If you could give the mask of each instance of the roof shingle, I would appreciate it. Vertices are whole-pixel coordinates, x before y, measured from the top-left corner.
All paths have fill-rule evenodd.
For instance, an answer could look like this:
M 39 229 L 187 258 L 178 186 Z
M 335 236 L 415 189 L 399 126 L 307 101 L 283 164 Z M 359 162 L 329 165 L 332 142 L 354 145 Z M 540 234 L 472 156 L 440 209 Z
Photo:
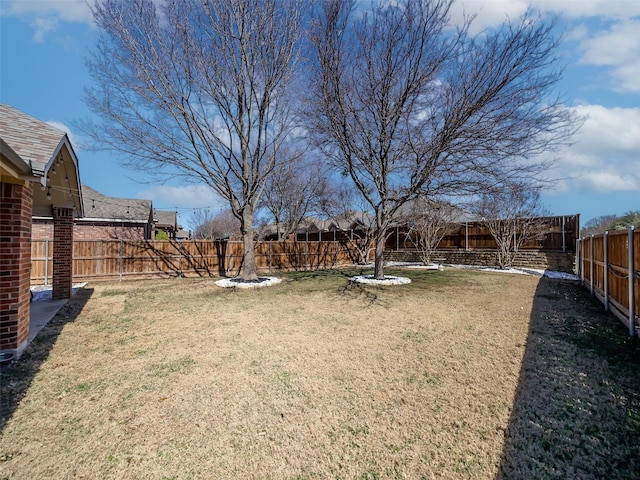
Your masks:
M 136 221 L 143 223 L 148 222 L 151 214 L 152 200 L 119 198 L 106 196 L 83 184 L 83 203 L 86 219 L 93 219 L 118 220 Z
M 0 137 L 27 163 L 31 162 L 33 167 L 43 170 L 51 158 L 57 151 L 66 134 L 62 131 L 22 112 L 6 104 L 0 104 Z

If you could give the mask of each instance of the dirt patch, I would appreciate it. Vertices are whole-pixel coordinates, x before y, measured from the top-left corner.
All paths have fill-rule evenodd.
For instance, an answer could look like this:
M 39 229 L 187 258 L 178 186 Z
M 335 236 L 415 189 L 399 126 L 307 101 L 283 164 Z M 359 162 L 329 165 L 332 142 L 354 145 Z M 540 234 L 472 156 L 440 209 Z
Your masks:
M 522 358 L 529 354 L 530 325 L 550 311 L 572 312 L 576 301 L 559 292 L 560 300 L 537 298 L 540 278 L 475 272 L 402 271 L 413 283 L 399 287 L 375 287 L 351 283 L 349 277 L 361 272 L 321 272 L 284 275 L 282 284 L 264 289 L 243 291 L 219 289 L 212 280 L 186 279 L 91 285 L 95 290 L 75 320 L 65 324 L 6 422 L 0 440 L 0 478 L 298 478 L 493 478 L 501 472 L 521 468 L 516 460 L 518 432 L 517 414 L 522 390 Z M 20 373 L 18 364 L 2 378 L 9 381 Z

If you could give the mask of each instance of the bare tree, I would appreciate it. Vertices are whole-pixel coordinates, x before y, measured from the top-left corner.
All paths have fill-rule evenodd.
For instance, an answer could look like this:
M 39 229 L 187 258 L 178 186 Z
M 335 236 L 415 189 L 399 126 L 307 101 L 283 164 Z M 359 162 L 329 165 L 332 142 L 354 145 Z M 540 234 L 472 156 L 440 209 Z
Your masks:
M 613 214 L 608 214 L 593 218 L 584 224 L 579 234 L 583 237 L 593 235 L 601 234 L 608 230 L 610 226 L 614 224 L 618 219 L 617 215 Z
M 545 213 L 540 202 L 540 193 L 538 188 L 521 184 L 515 184 L 499 192 L 482 195 L 476 207 L 478 215 L 482 217 L 482 222 L 489 230 L 497 245 L 497 260 L 500 268 L 506 268 L 511 267 L 517 253 L 524 244 L 549 230 L 549 226 L 544 217 Z
M 189 219 L 189 224 L 193 230 L 195 239 L 211 240 L 214 239 L 213 234 L 209 229 L 208 226 L 213 219 L 214 215 L 213 211 L 209 208 L 195 208 L 193 211 Z
M 341 233 L 340 238 L 350 249 L 354 249 L 357 255 L 352 255 L 354 261 L 360 264 L 365 264 L 369 261 L 370 255 L 375 246 L 375 238 L 376 228 L 372 216 L 364 209 L 360 198 L 356 197 L 352 186 L 341 183 L 332 186 L 327 195 L 323 195 L 321 202 L 321 209 L 324 215 L 330 219 Z
M 223 239 L 239 235 L 240 233 L 240 224 L 237 218 L 235 217 L 230 209 L 224 209 L 215 214 L 209 209 L 196 209 L 192 215 L 190 222 L 194 229 L 194 235 L 195 239 L 212 240 Z
M 93 7 L 94 20 L 101 33 L 97 46 L 87 63 L 95 85 L 85 93 L 88 106 L 103 120 L 100 124 L 87 126 L 98 144 L 127 154 L 131 165 L 144 171 L 146 175 L 163 174 L 205 184 L 228 201 L 231 210 L 239 222 L 244 244 L 243 280 L 257 279 L 253 242 L 253 216 L 267 179 L 277 163 L 279 149 L 291 131 L 292 117 L 288 93 L 294 80 L 298 55 L 298 44 L 305 13 L 304 0 L 128 0 L 102 0 Z
M 310 98 L 309 125 L 319 146 L 336 167 L 349 176 L 366 202 L 374 218 L 376 231 L 375 278 L 383 278 L 383 252 L 388 228 L 399 208 L 412 198 L 455 195 L 499 190 L 504 184 L 520 179 L 533 179 L 546 167 L 527 159 L 565 141 L 575 129 L 576 123 L 567 109 L 551 93 L 562 73 L 556 68 L 554 24 L 528 14 L 518 22 L 504 24 L 501 28 L 472 37 L 468 33 L 469 22 L 457 29 L 447 28 L 452 0 L 400 0 L 396 2 L 381 2 L 368 11 L 353 15 L 354 0 L 325 0 L 313 26 L 311 37 L 316 57 Z
M 410 203 L 410 207 L 408 213 L 403 217 L 403 221 L 410 227 L 407 235 L 418 251 L 421 260 L 426 264 L 431 263 L 433 253 L 445 236 L 455 231 L 460 226 L 455 223 L 456 217 L 459 213 L 459 209 L 453 205 L 442 201 L 430 200 L 420 197 Z
M 306 158 L 302 152 L 295 150 L 288 157 L 288 161 L 281 162 L 267 180 L 264 192 L 259 205 L 267 210 L 276 227 L 276 231 L 278 240 L 286 238 L 297 230 L 302 220 L 307 216 L 319 212 L 321 199 L 328 194 L 331 187 L 327 176 L 319 162 Z

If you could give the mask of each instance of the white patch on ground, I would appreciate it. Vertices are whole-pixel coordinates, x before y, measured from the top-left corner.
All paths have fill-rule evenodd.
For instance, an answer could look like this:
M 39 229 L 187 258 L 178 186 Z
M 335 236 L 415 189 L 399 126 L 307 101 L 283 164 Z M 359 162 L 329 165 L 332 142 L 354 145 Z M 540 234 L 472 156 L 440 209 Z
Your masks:
M 31 298 L 31 302 L 40 301 L 52 301 L 52 289 L 53 289 L 51 285 L 35 285 L 30 287 L 32 297 Z M 82 283 L 76 283 L 72 285 L 72 295 L 76 293 L 80 289 L 87 285 L 87 281 Z
M 250 288 L 258 288 L 270 286 L 281 283 L 281 279 L 274 277 L 259 277 L 258 281 L 246 282 L 239 278 L 225 279 L 219 280 L 215 282 L 216 285 L 223 288 L 241 288 L 245 289 Z
M 447 264 L 445 267 L 459 269 L 470 269 L 491 272 L 515 274 L 525 275 L 542 276 L 550 278 L 568 280 L 581 280 L 577 275 L 570 273 L 549 270 L 529 268 L 514 268 L 502 269 L 494 267 L 475 266 L 471 265 Z M 402 266 L 410 268 L 425 268 L 424 264 L 407 264 L 402 265 L 398 264 L 397 266 Z M 438 269 L 443 269 L 443 266 L 440 265 Z
M 439 264 L 430 264 L 426 265 L 422 264 L 408 264 L 410 265 L 405 265 L 406 268 L 416 269 L 431 270 L 444 270 L 443 266 Z
M 389 276 L 387 275 L 383 280 L 376 279 L 371 275 L 362 275 L 358 276 L 350 277 L 350 281 L 358 283 L 378 285 L 399 285 L 411 283 L 410 279 L 406 277 Z

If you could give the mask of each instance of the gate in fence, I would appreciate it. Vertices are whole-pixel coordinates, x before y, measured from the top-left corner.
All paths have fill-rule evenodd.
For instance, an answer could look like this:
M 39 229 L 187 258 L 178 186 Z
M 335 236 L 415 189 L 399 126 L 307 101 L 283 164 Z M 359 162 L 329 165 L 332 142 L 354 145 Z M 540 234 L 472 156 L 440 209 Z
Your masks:
M 638 321 L 640 317 L 640 231 L 636 231 L 632 226 L 626 231 L 606 232 L 600 235 L 593 235 L 576 240 L 576 271 L 585 286 L 589 288 L 591 293 L 603 302 L 605 310 L 613 313 L 628 327 L 629 335 L 634 336 L 638 334 Z

